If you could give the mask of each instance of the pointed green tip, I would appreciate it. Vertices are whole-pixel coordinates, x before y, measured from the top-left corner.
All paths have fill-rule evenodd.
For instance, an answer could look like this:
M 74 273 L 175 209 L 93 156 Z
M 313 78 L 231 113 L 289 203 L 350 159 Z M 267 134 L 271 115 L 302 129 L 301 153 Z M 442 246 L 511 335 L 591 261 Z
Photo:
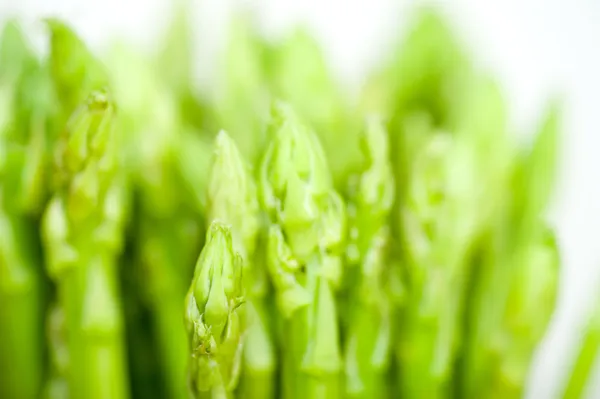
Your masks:
M 64 112 L 69 114 L 88 96 L 90 92 L 108 86 L 108 76 L 102 63 L 95 58 L 81 38 L 62 20 L 55 18 L 48 18 L 43 21 L 50 33 L 50 52 L 49 61 L 50 69 L 55 88 Z
M 0 78 L 8 78 L 9 83 L 11 79 L 16 79 L 22 68 L 24 61 L 33 55 L 28 46 L 27 40 L 19 23 L 16 19 L 10 19 L 4 23 L 3 29 L 0 33 Z
M 280 101 L 274 101 L 272 111 L 272 118 L 270 126 L 273 133 L 273 138 L 262 164 L 261 182 L 263 183 L 263 190 L 268 189 L 266 194 L 283 195 L 288 180 L 297 175 L 302 181 L 310 187 L 313 193 L 323 193 L 331 188 L 331 177 L 324 151 L 315 133 L 300 119 L 292 108 L 287 103 Z
M 230 223 L 235 245 L 235 249 L 246 256 L 253 253 L 259 226 L 258 221 L 259 207 L 255 184 L 241 153 L 232 137 L 224 131 L 220 131 L 215 140 L 215 150 L 209 175 L 207 195 L 207 208 L 209 220 L 221 220 Z
M 85 103 L 79 106 L 75 111 L 69 120 L 67 126 L 67 135 L 64 157 L 63 161 L 70 173 L 76 173 L 81 170 L 82 165 L 88 161 L 92 155 L 102 156 L 107 149 L 112 136 L 115 120 L 114 106 L 108 95 L 105 91 L 95 91 L 90 94 Z
M 213 160 L 213 166 L 211 174 L 212 180 L 229 179 L 235 177 L 239 179 L 245 179 L 247 173 L 243 158 L 235 142 L 229 134 L 226 131 L 220 130 L 215 140 L 215 152 Z
M 56 17 L 48 17 L 43 19 L 42 18 L 42 23 L 49 29 L 52 34 L 56 34 L 70 32 L 70 30 L 67 26 L 65 22 L 64 22 L 60 19 Z
M 243 301 L 242 272 L 242 262 L 240 256 L 233 249 L 230 227 L 219 221 L 214 221 L 208 229 L 206 243 L 197 263 L 194 278 L 186 299 L 185 321 L 190 343 L 191 358 L 189 375 L 198 390 L 205 391 L 217 384 L 224 384 L 228 386 L 236 381 L 238 368 L 234 364 L 239 361 L 237 353 L 244 335 L 240 321 L 244 317 L 240 314 Z
M 238 254 L 234 251 L 231 234 L 230 227 L 222 222 L 214 221 L 208 230 L 206 242 L 196 266 L 196 274 L 192 283 L 193 295 L 200 314 L 204 316 L 202 321 L 212 332 L 215 336 L 219 336 L 225 326 L 231 312 L 233 312 L 242 300 L 243 293 L 242 286 L 242 262 Z
M 231 239 L 231 231 L 229 225 L 218 220 L 216 220 L 211 223 L 207 235 L 207 241 L 206 248 L 217 248 L 223 251 L 230 251 Z

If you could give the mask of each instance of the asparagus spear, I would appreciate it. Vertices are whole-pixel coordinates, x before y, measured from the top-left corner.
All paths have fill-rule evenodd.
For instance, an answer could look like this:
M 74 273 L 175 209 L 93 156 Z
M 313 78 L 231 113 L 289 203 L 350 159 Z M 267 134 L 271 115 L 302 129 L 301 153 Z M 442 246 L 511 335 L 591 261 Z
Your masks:
M 208 183 L 207 215 L 209 220 L 218 220 L 231 225 L 231 231 L 235 250 L 241 254 L 244 264 L 245 287 L 247 292 L 248 328 L 244 345 L 242 373 L 242 384 L 238 394 L 246 398 L 265 398 L 272 397 L 274 390 L 274 378 L 275 358 L 264 296 L 267 288 L 265 269 L 256 253 L 257 238 L 259 231 L 259 206 L 255 184 L 235 143 L 225 131 L 221 131 L 216 138 L 215 153 Z
M 48 111 L 47 83 L 37 60 L 27 46 L 26 41 L 16 21 L 8 21 L 0 36 L 0 225 L 2 239 L 0 245 L 0 333 L 0 370 L 0 397 L 11 398 L 34 398 L 39 396 L 44 371 L 43 322 L 43 284 L 39 246 L 39 238 L 36 233 L 36 221 L 45 196 L 44 171 L 45 167 L 46 115 Z
M 129 132 L 127 146 L 129 164 L 137 200 L 137 216 L 133 227 L 134 231 L 132 279 L 138 280 L 140 301 L 148 307 L 151 314 L 153 334 L 157 343 L 156 352 L 166 393 L 170 398 L 187 398 L 185 385 L 187 350 L 185 327 L 179 310 L 184 299 L 188 283 L 193 271 L 190 266 L 201 246 L 201 224 L 198 212 L 204 205 L 200 192 L 204 193 L 206 185 L 203 168 L 208 152 L 187 129 L 180 117 L 177 99 L 156 73 L 147 59 L 123 47 L 116 47 L 110 58 L 110 70 L 121 111 L 120 124 Z
M 394 179 L 390 162 L 385 155 L 388 151 L 387 133 L 380 119 L 372 117 L 368 122 L 362 137 L 363 150 L 366 160 L 364 170 L 350 186 L 348 210 L 349 237 L 348 264 L 353 267 L 347 271 L 351 283 L 350 293 L 351 301 L 350 322 L 345 335 L 345 358 L 346 396 L 364 398 L 385 397 L 389 393 L 386 380 L 391 344 L 391 305 L 386 295 L 385 285 L 383 281 L 386 266 L 385 251 L 389 238 L 389 231 L 387 221 L 394 199 Z
M 467 291 L 470 255 L 475 241 L 494 213 L 498 203 L 498 193 L 507 173 L 506 143 L 502 134 L 496 134 L 497 109 L 488 107 L 491 100 L 495 104 L 497 94 L 494 85 L 477 81 L 476 89 L 467 96 L 472 103 L 464 112 L 481 112 L 484 121 L 465 118 L 454 135 L 443 132 L 427 133 L 424 138 L 415 141 L 416 158 L 410 170 L 407 195 L 401 208 L 402 222 L 401 235 L 406 253 L 406 264 L 409 287 L 409 296 L 398 346 L 401 371 L 401 384 L 404 394 L 410 396 L 427 395 L 431 397 L 444 397 L 449 396 L 454 362 L 461 343 L 461 323 L 463 312 L 463 299 Z M 487 156 L 481 152 L 481 148 L 494 148 L 496 152 Z M 423 125 L 408 119 L 414 128 L 423 129 Z
M 521 397 L 534 349 L 543 336 L 555 306 L 558 277 L 558 253 L 552 233 L 540 220 L 551 193 L 555 165 L 558 136 L 558 116 L 556 108 L 551 108 L 546 116 L 531 150 L 524 155 L 520 153 L 515 162 L 512 185 L 508 194 L 504 199 L 504 209 L 496 213 L 498 218 L 492 226 L 493 239 L 485 256 L 476 285 L 470 316 L 474 323 L 472 335 L 469 339 L 464 375 L 464 396 L 469 397 Z
M 50 50 L 49 65 L 54 84 L 54 89 L 60 105 L 59 115 L 56 124 L 59 130 L 63 128 L 73 112 L 80 104 L 84 102 L 92 91 L 105 89 L 108 85 L 108 77 L 104 66 L 90 52 L 83 41 L 63 22 L 54 18 L 45 20 L 50 33 Z
M 229 398 L 239 375 L 240 360 L 242 344 L 243 326 L 243 287 L 242 275 L 243 263 L 241 256 L 234 249 L 230 228 L 219 222 L 213 222 L 208 231 L 205 245 L 196 264 L 194 276 L 185 301 L 185 320 L 188 337 L 190 355 L 188 379 L 190 391 L 193 397 L 200 398 L 204 392 L 211 392 L 211 397 L 222 398 Z
M 442 15 L 431 7 L 420 7 L 412 16 L 412 23 L 407 33 L 396 46 L 383 68 L 370 78 L 364 88 L 361 98 L 361 107 L 370 112 L 374 111 L 379 112 L 388 120 L 391 154 L 398 154 L 392 158 L 396 180 L 396 202 L 392 213 L 393 221 L 391 225 L 395 239 L 402 242 L 403 230 L 400 223 L 402 207 L 406 200 L 412 166 L 419 149 L 435 129 L 456 132 L 456 120 L 461 120 L 456 115 L 464 110 L 462 96 L 466 92 L 465 85 L 469 80 L 472 68 L 466 54 Z
M 283 355 L 282 398 L 322 398 L 336 397 L 339 393 L 341 359 L 337 315 L 334 292 L 342 276 L 341 254 L 345 237 L 345 208 L 340 196 L 334 191 L 323 151 L 315 134 L 306 127 L 287 105 L 277 102 L 274 107 L 272 127 L 273 137 L 262 164 L 260 174 L 260 198 L 270 220 L 267 247 L 267 264 L 274 287 L 284 333 L 282 337 Z
M 119 155 L 115 143 L 115 115 L 114 106 L 106 92 L 95 91 L 73 114 L 57 147 L 56 158 L 56 188 L 45 213 L 43 223 L 43 239 L 47 257 L 47 272 L 57 285 L 59 304 L 65 319 L 64 327 L 68 354 L 68 369 L 66 375 L 69 397 L 104 398 L 128 398 L 121 312 L 116 272 L 116 258 L 121 251 L 125 204 L 124 184 L 118 173 Z

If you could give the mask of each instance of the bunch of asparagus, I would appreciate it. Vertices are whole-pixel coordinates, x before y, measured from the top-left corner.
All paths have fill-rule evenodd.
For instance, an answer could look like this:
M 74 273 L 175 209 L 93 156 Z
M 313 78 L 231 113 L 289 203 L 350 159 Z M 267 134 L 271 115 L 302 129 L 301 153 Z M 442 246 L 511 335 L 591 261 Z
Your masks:
M 119 42 L 103 58 L 93 54 L 68 26 L 57 20 L 45 20 L 49 35 L 49 56 L 36 56 L 16 22 L 5 23 L 0 42 L 0 395 L 6 399 L 50 398 L 292 398 L 521 398 L 533 355 L 546 330 L 555 307 L 560 258 L 554 235 L 544 216 L 551 197 L 559 145 L 560 108 L 552 102 L 531 142 L 524 145 L 511 134 L 505 102 L 495 81 L 478 70 L 440 15 L 429 9 L 417 12 L 412 28 L 383 67 L 368 80 L 358 102 L 348 99 L 328 68 L 318 46 L 306 30 L 298 29 L 280 44 L 263 41 L 248 17 L 234 20 L 214 84 L 212 99 L 192 87 L 191 32 L 187 9 L 179 9 L 159 52 L 148 55 Z M 572 385 L 583 386 L 589 367 L 576 366 Z M 567 388 L 567 398 L 580 397 L 582 389 Z

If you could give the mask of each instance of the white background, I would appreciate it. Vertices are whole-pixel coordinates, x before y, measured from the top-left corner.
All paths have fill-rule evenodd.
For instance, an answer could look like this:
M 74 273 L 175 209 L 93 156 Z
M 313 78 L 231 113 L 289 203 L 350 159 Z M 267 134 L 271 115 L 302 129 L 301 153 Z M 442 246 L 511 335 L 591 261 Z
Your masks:
M 507 0 L 501 1 L 457 0 L 436 2 L 451 17 L 463 39 L 469 44 L 481 65 L 492 70 L 502 83 L 511 107 L 514 127 L 525 134 L 533 127 L 545 100 L 554 93 L 562 93 L 567 101 L 561 171 L 552 219 L 557 227 L 564 258 L 558 307 L 549 333 L 538 351 L 528 390 L 528 398 L 541 399 L 557 397 L 563 374 L 578 339 L 577 335 L 592 302 L 600 299 L 600 146 L 600 0 Z M 263 0 L 237 2 L 260 10 L 267 33 L 278 34 L 295 21 L 308 22 L 322 43 L 337 74 L 353 93 L 367 73 L 380 59 L 393 39 L 393 33 L 402 27 L 413 2 L 385 0 L 305 1 Z M 86 40 L 99 50 L 109 38 L 121 35 L 140 45 L 150 46 L 164 26 L 170 9 L 168 2 L 159 0 L 115 0 L 93 1 L 69 0 L 0 0 L 0 19 L 17 13 L 36 35 L 36 44 L 41 45 L 43 38 L 38 18 L 52 14 L 67 19 Z M 201 84 L 210 81 L 211 61 L 223 38 L 226 20 L 234 1 L 190 0 L 194 5 L 197 39 L 198 78 Z M 589 398 L 600 398 L 600 370 L 594 386 L 589 393 Z

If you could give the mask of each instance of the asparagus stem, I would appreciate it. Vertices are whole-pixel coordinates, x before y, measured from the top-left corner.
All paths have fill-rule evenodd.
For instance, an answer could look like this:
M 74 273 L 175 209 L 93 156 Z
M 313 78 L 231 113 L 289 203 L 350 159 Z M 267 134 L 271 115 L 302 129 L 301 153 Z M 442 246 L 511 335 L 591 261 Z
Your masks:
M 26 249 L 31 244 L 26 234 L 22 231 L 25 225 L 7 215 L 0 208 L 0 234 L 3 238 L 0 247 L 0 272 L 2 276 L 0 284 L 0 350 L 0 367 L 3 371 L 0 376 L 0 398 L 35 398 L 39 396 L 43 372 L 42 321 L 41 282 L 37 271 Z
M 15 20 L 5 21 L 0 34 L 0 304 L 0 397 L 13 398 L 36 398 L 40 395 L 44 368 L 43 323 L 44 282 L 42 274 L 36 223 L 45 194 L 46 185 L 44 173 L 46 166 L 46 126 L 48 77 L 42 73 L 43 68 L 28 45 L 26 37 Z
M 238 395 L 242 397 L 251 399 L 268 398 L 274 397 L 275 393 L 275 384 L 274 375 L 275 369 L 274 359 L 275 355 L 270 330 L 270 325 L 267 308 L 264 303 L 264 299 L 255 298 L 248 303 L 249 325 L 244 345 L 244 360 L 243 367 Z
M 118 254 L 122 245 L 122 225 L 124 220 L 125 200 L 122 181 L 117 173 L 118 154 L 114 146 L 114 107 L 105 92 L 93 92 L 85 104 L 78 108 L 70 120 L 64 137 L 58 148 L 57 165 L 57 188 L 44 216 L 43 229 L 48 271 L 57 284 L 59 303 L 66 317 L 65 332 L 68 355 L 67 377 L 69 397 L 104 398 L 127 398 L 129 394 L 128 382 L 125 377 L 126 363 L 124 353 L 122 318 L 116 267 Z
M 273 123 L 274 136 L 263 161 L 260 178 L 262 203 L 269 216 L 270 226 L 268 235 L 266 263 L 276 291 L 277 302 L 284 331 L 283 380 L 283 398 L 312 398 L 335 397 L 339 394 L 339 386 L 341 362 L 337 312 L 332 290 L 340 285 L 342 273 L 341 251 L 345 237 L 346 212 L 343 202 L 334 190 L 322 149 L 315 134 L 306 127 L 286 104 L 278 103 L 274 106 Z
M 142 285 L 146 299 L 153 316 L 152 320 L 157 342 L 158 356 L 160 360 L 160 370 L 163 375 L 169 397 L 174 398 L 188 398 L 185 386 L 188 350 L 186 341 L 185 326 L 180 309 L 185 296 L 184 280 L 187 274 L 183 264 L 189 260 L 191 252 L 196 246 L 194 241 L 197 236 L 195 228 L 186 229 L 186 214 L 175 214 L 165 220 L 159 220 L 148 210 L 144 206 L 142 216 L 145 220 L 141 222 L 139 238 L 142 246 L 138 255 L 141 268 L 140 273 L 143 278 Z
M 560 258 L 555 237 L 541 219 L 550 195 L 555 166 L 558 135 L 557 110 L 553 106 L 545 117 L 531 149 L 514 157 L 509 190 L 497 201 L 503 206 L 496 210 L 491 227 L 491 232 L 473 299 L 469 304 L 469 314 L 474 323 L 465 349 L 464 394 L 467 398 L 519 396 L 523 391 L 532 357 L 538 343 L 542 339 L 555 307 L 558 283 Z
M 385 262 L 384 256 L 389 234 L 386 224 L 394 199 L 394 180 L 390 163 L 386 157 L 380 154 L 388 154 L 387 134 L 379 118 L 372 117 L 368 121 L 362 136 L 364 163 L 361 173 L 349 188 L 349 236 L 351 240 L 348 251 L 348 264 L 354 268 L 348 271 L 350 306 L 350 318 L 346 333 L 345 357 L 346 367 L 346 396 L 363 398 L 379 397 L 385 394 L 385 378 L 390 350 L 391 306 L 386 296 L 383 282 Z
M 256 251 L 259 224 L 258 215 L 259 209 L 255 183 L 250 175 L 243 158 L 236 144 L 224 130 L 217 135 L 208 186 L 207 211 L 210 220 L 218 220 L 231 224 L 234 246 L 244 260 L 244 283 L 247 299 L 247 329 L 243 350 L 242 383 L 238 393 L 244 397 L 251 397 L 258 394 L 273 395 L 274 352 L 271 340 L 270 328 L 262 299 L 265 294 L 264 274 L 260 263 L 262 254 Z
M 156 327 L 158 331 L 159 348 L 163 367 L 162 371 L 166 374 L 165 378 L 168 385 L 168 391 L 171 398 L 186 398 L 188 397 L 185 385 L 187 348 L 184 324 L 181 315 L 181 303 L 183 299 L 180 292 L 176 292 L 165 296 L 163 301 L 154 307 L 154 316 L 156 319 Z

